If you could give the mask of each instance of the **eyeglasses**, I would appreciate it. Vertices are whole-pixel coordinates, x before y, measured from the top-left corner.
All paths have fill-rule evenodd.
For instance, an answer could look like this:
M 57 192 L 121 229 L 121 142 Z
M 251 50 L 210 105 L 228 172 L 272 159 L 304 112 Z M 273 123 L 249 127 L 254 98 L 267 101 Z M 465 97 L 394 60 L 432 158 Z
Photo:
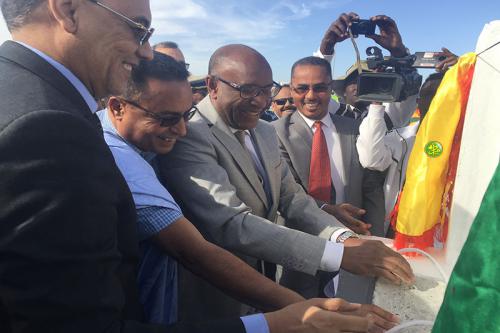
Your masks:
M 167 115 L 160 115 L 156 113 L 152 112 L 136 103 L 132 101 L 121 99 L 121 101 L 129 104 L 137 108 L 142 111 L 149 116 L 149 117 L 158 121 L 161 127 L 168 127 L 176 125 L 182 118 L 186 122 L 190 120 L 198 110 L 196 106 L 193 106 L 188 110 L 183 113 L 167 112 L 163 112 L 163 114 L 169 114 Z
M 148 28 L 142 24 L 133 20 L 130 18 L 118 12 L 104 4 L 96 0 L 88 0 L 93 3 L 105 9 L 119 17 L 129 25 L 132 29 L 135 37 L 141 46 L 142 45 L 146 44 L 155 30 L 154 28 Z
M 218 80 L 228 85 L 240 93 L 240 97 L 244 99 L 248 99 L 256 97 L 262 93 L 265 97 L 269 98 L 273 98 L 280 92 L 281 86 L 277 82 L 273 81 L 273 83 L 269 85 L 262 87 L 257 85 L 249 84 L 245 84 L 241 85 L 231 82 L 230 82 L 218 77 L 214 77 Z
M 185 66 L 186 70 L 188 70 L 190 66 L 190 64 L 183 61 L 180 61 L 179 63 L 184 66 Z
M 290 98 L 285 98 L 277 99 L 273 100 L 273 102 L 280 106 L 282 106 L 286 104 L 288 100 L 289 105 L 290 104 L 293 104 L 294 102 L 292 97 L 288 97 Z
M 310 86 L 309 85 L 305 85 L 291 86 L 294 92 L 299 95 L 304 95 L 308 93 L 310 89 L 311 90 L 315 93 L 330 93 L 332 88 L 332 82 L 328 83 L 321 83 Z

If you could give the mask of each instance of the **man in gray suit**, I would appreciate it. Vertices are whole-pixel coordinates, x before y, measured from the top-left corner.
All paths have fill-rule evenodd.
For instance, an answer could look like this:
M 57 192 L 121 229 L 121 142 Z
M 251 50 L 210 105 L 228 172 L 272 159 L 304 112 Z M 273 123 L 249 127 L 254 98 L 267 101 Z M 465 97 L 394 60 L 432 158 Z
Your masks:
M 333 272 L 341 267 L 356 273 L 374 276 L 383 276 L 397 283 L 402 282 L 395 274 L 407 282 L 413 280 L 413 273 L 405 259 L 379 242 L 352 238 L 355 234 L 319 208 L 316 203 L 295 181 L 285 161 L 281 158 L 276 133 L 272 126 L 259 119 L 260 114 L 268 108 L 277 84 L 273 82 L 271 69 L 265 58 L 255 50 L 243 45 L 228 45 L 217 50 L 210 59 L 207 83 L 209 94 L 198 106 L 199 112 L 190 122 L 187 136 L 179 140 L 172 152 L 160 160 L 162 177 L 190 220 L 194 222 L 207 239 L 236 253 L 252 266 L 274 279 L 272 266 L 265 263 L 279 264 L 289 269 L 314 276 L 319 270 Z M 198 281 L 197 287 L 191 284 L 188 291 L 192 293 L 192 303 L 180 305 L 180 315 L 197 315 L 204 318 L 239 314 L 245 310 L 240 303 L 219 294 L 211 287 Z M 317 286 L 311 284 L 298 291 L 311 296 L 318 293 Z M 284 220 L 284 226 L 274 224 L 279 211 Z M 182 300 L 190 299 L 181 283 Z M 200 304 L 211 311 L 199 312 L 195 310 Z M 184 311 L 187 305 L 191 311 Z
M 332 79 L 330 63 L 318 57 L 307 57 L 297 61 L 292 68 L 291 82 L 292 96 L 299 111 L 276 122 L 275 127 L 279 138 L 281 152 L 296 180 L 307 192 L 317 199 L 319 207 L 335 216 L 335 209 L 344 202 L 365 209 L 374 234 L 383 236 L 384 207 L 383 185 L 384 177 L 383 173 L 363 169 L 360 165 L 356 147 L 356 139 L 359 132 L 360 121 L 334 114 L 336 109 L 329 111 L 331 107 Z M 342 273 L 340 293 L 346 298 L 360 302 L 370 302 L 373 280 L 363 279 Z M 327 190 L 326 196 L 318 192 L 315 183 L 317 177 L 325 174 L 328 175 L 324 186 Z M 324 170 L 314 167 L 315 160 L 320 158 L 318 154 L 322 155 L 325 166 Z M 325 146 L 323 152 L 319 153 L 316 146 L 322 146 L 321 139 Z M 344 282 L 353 284 L 348 286 Z

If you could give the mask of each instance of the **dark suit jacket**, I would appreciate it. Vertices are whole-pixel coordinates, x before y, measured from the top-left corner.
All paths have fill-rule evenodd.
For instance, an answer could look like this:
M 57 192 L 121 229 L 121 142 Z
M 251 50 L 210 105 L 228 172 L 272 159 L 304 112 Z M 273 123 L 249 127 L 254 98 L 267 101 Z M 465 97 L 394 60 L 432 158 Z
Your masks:
M 385 211 L 384 197 L 383 193 L 384 173 L 363 169 L 360 163 L 356 147 L 356 140 L 359 133 L 359 121 L 350 118 L 334 115 L 330 115 L 339 135 L 343 161 L 345 184 L 344 190 L 345 202 L 350 203 L 367 211 L 364 220 L 372 225 L 371 231 L 373 235 L 383 236 Z M 311 149 L 313 136 L 311 130 L 298 112 L 294 112 L 273 123 L 278 134 L 282 156 L 287 161 L 296 180 L 308 192 Z
M 139 253 L 136 232 L 134 204 L 126 183 L 115 164 L 112 155 L 93 121 L 94 117 L 79 93 L 58 71 L 30 50 L 14 42 L 5 42 L 0 49 L 0 333 L 59 332 L 209 332 L 245 332 L 239 318 L 221 323 L 213 323 L 202 326 L 187 324 L 169 328 L 141 323 L 142 309 L 137 296 L 136 277 L 136 265 Z

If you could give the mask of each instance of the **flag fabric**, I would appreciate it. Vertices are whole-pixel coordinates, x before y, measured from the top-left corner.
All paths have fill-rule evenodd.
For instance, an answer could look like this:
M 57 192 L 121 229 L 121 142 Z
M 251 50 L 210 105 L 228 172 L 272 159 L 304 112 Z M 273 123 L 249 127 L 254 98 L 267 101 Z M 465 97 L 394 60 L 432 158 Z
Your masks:
M 477 215 L 471 227 L 470 232 L 451 275 L 446 291 L 444 299 L 434 325 L 432 333 L 462 333 L 477 332 L 500 333 L 500 252 L 499 237 L 500 215 L 500 163 L 486 192 Z
M 446 234 L 460 147 L 461 137 L 469 93 L 475 66 L 476 58 L 475 53 L 468 53 L 459 58 L 459 62 L 448 70 L 441 83 L 417 134 L 414 146 L 409 159 L 404 188 L 395 210 L 391 216 L 391 222 L 395 231 L 395 239 L 394 244 L 396 248 L 413 247 L 426 248 L 434 245 L 435 239 L 444 242 Z

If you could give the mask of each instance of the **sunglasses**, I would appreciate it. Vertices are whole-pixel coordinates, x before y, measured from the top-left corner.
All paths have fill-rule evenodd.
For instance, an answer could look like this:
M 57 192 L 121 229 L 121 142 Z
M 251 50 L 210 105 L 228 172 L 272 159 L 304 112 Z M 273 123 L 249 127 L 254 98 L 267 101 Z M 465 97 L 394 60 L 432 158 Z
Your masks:
M 290 98 L 285 98 L 277 99 L 273 100 L 273 102 L 280 106 L 282 106 L 286 104 L 288 102 L 289 104 L 293 104 L 294 102 L 292 97 L 288 97 Z
M 149 110 L 132 101 L 121 99 L 121 101 L 131 105 L 147 114 L 148 116 L 158 122 L 161 127 L 165 127 L 176 126 L 182 118 L 186 122 L 190 120 L 198 110 L 196 106 L 193 106 L 188 110 L 182 113 L 168 112 L 162 112 L 162 116 Z
M 304 95 L 308 93 L 311 89 L 314 93 L 330 93 L 332 89 L 332 82 L 328 83 L 321 83 L 310 86 L 308 85 L 304 85 L 292 86 L 293 91 L 297 94 L 300 95 Z
M 132 30 L 135 38 L 141 46 L 147 43 L 155 30 L 154 28 L 148 28 L 142 24 L 133 20 L 130 18 L 119 12 L 96 0 L 88 0 L 91 2 L 103 8 L 112 13 L 120 18 L 128 24 Z

